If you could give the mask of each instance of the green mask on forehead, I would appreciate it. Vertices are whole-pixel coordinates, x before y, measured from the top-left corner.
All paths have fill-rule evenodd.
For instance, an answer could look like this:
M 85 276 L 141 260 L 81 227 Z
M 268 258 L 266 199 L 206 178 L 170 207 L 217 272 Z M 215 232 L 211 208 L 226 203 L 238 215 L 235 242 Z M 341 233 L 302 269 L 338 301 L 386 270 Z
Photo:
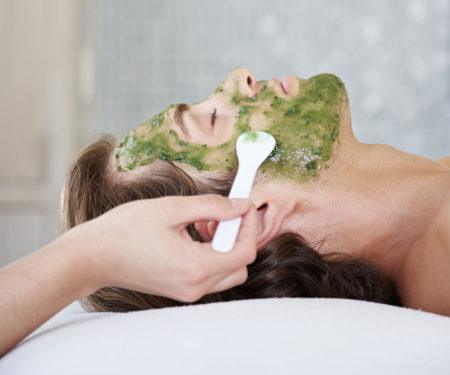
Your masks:
M 345 97 L 345 89 L 341 79 L 331 74 L 321 74 L 302 82 L 299 87 L 299 92 L 294 98 L 287 100 L 277 96 L 274 91 L 265 84 L 254 98 L 243 97 L 236 93 L 230 97 L 231 103 L 239 108 L 232 137 L 225 143 L 212 147 L 205 145 L 188 143 L 180 139 L 174 130 L 168 128 L 168 113 L 174 106 L 169 107 L 127 134 L 116 149 L 116 156 L 120 170 L 128 171 L 150 163 L 158 159 L 190 164 L 200 171 L 232 171 L 237 169 L 237 159 L 235 148 L 237 137 L 244 132 L 250 130 L 250 119 L 256 114 L 265 116 L 267 127 L 263 130 L 273 135 L 277 143 L 275 149 L 261 166 L 259 170 L 274 177 L 283 176 L 300 180 L 317 175 L 331 157 L 333 145 L 339 134 L 341 104 Z M 213 95 L 223 95 L 220 85 L 215 91 Z

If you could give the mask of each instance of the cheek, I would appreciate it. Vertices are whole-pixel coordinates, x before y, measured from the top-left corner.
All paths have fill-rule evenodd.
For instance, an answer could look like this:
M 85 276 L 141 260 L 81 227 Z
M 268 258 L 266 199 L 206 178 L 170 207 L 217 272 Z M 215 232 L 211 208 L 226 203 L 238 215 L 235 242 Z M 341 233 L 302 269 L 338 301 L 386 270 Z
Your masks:
M 232 138 L 235 128 L 236 121 L 234 118 L 224 117 L 218 117 L 215 122 L 213 134 L 213 138 L 216 145 L 220 145 L 227 142 Z
M 256 130 L 266 130 L 269 125 L 269 123 L 267 117 L 261 112 L 255 112 L 251 117 L 250 121 L 250 125 L 251 129 Z
M 237 158 L 235 150 L 235 140 L 223 144 L 219 147 L 208 149 L 204 159 L 205 163 L 211 171 L 221 171 L 226 172 L 233 171 L 237 170 L 237 164 L 238 166 Z

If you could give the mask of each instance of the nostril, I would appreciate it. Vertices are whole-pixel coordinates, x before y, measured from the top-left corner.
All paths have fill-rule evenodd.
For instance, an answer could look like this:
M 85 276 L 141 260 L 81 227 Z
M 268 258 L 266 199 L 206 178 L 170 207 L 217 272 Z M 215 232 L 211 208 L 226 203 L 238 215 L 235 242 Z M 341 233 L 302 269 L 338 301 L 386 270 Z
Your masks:
M 252 85 L 253 81 L 251 77 L 249 75 L 247 78 L 247 83 L 250 87 Z

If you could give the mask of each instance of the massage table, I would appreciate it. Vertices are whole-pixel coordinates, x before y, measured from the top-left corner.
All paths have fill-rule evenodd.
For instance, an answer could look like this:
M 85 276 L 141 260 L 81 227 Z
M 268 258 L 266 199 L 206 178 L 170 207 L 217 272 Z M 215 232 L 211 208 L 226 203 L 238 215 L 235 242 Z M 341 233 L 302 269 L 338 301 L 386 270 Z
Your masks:
M 277 298 L 271 299 L 248 300 L 122 313 L 88 313 L 75 301 L 30 335 L 0 360 L 0 374 L 12 375 L 133 374 L 373 374 L 450 374 L 450 318 L 422 311 L 362 301 L 318 298 Z

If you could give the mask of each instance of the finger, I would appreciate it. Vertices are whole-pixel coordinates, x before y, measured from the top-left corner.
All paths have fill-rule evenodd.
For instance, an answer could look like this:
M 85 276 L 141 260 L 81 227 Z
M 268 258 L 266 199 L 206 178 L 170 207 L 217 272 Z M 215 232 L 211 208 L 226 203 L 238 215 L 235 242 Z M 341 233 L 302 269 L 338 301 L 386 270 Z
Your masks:
M 259 228 L 257 219 L 257 215 L 256 206 L 252 205 L 247 215 L 243 218 L 239 233 L 233 250 L 237 250 L 242 249 L 241 248 L 251 253 L 251 250 L 247 250 L 245 249 L 250 249 L 256 244 Z
M 208 231 L 211 236 L 211 240 L 214 236 L 214 235 L 219 223 L 216 221 L 209 221 L 207 225 L 207 227 Z
M 247 267 L 242 267 L 238 269 L 222 278 L 218 281 L 211 287 L 209 289 L 208 294 L 212 293 L 219 292 L 230 289 L 238 285 L 244 284 L 248 277 L 248 272 Z
M 231 199 L 219 195 L 207 194 L 206 195 L 169 197 L 161 198 L 168 202 L 168 210 L 165 215 L 172 225 L 186 225 L 201 220 L 214 220 L 219 221 L 234 218 L 242 215 L 249 210 L 251 203 L 248 199 Z
M 222 273 L 227 273 L 251 263 L 255 260 L 257 251 L 256 249 L 257 235 L 258 229 L 256 215 L 256 209 L 253 205 L 248 212 L 243 217 L 239 233 L 235 245 L 231 251 L 226 253 L 221 253 L 214 251 L 210 243 L 198 243 L 197 245 L 202 254 L 201 255 L 202 262 L 212 276 Z

